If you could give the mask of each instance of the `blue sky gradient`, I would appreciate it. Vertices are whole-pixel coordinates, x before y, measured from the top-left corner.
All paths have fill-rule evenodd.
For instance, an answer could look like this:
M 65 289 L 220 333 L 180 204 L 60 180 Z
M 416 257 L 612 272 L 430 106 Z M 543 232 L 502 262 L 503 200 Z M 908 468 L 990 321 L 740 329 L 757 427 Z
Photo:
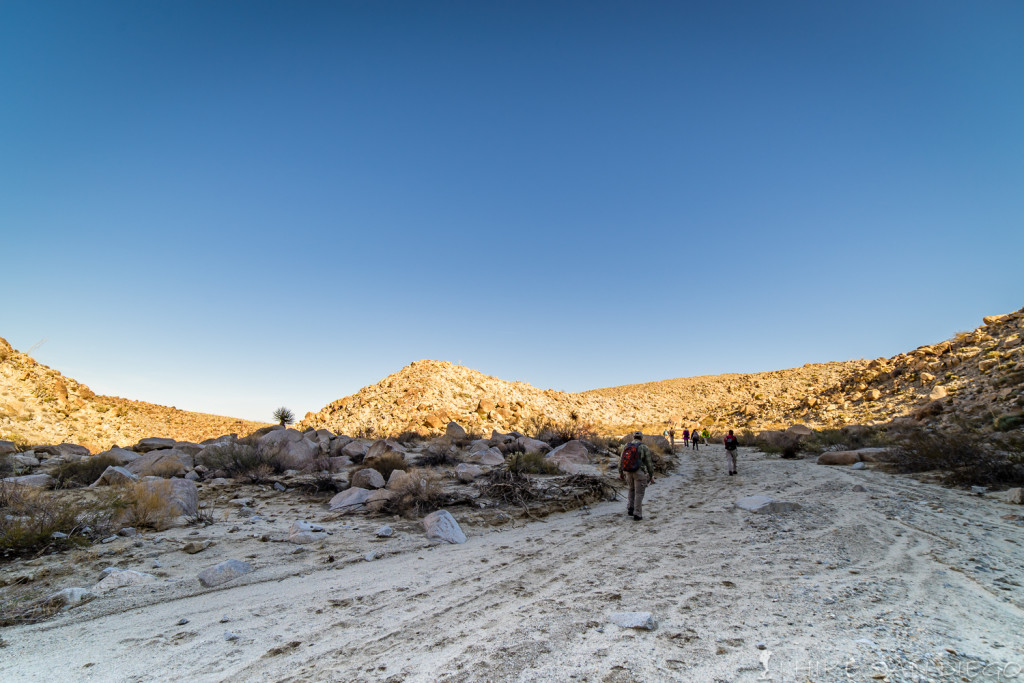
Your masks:
M 102 392 L 195 410 L 266 420 L 283 403 L 301 416 L 421 358 L 449 359 L 505 379 L 571 391 L 682 376 L 779 369 L 811 362 L 892 355 L 979 325 L 980 317 L 1024 306 L 1024 4 L 1017 2 L 645 2 L 12 2 L 0 2 L 0 229 L 5 295 L 0 302 L 0 334 L 22 351 L 45 338 L 35 357 Z

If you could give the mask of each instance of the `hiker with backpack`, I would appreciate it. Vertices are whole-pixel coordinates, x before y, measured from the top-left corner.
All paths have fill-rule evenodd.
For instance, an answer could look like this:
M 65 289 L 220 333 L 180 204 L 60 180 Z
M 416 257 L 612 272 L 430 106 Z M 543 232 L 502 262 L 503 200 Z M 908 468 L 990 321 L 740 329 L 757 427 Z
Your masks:
M 698 430 L 695 428 L 691 433 L 691 447 L 695 450 L 699 450 L 698 447 L 700 436 Z
M 643 437 L 642 433 L 638 431 L 633 436 L 633 440 L 626 444 L 622 451 L 618 470 L 620 479 L 625 481 L 628 490 L 627 515 L 631 516 L 635 522 L 643 520 L 642 507 L 644 494 L 647 486 L 655 483 L 653 463 L 650 450 L 642 441 Z
M 708 428 L 704 428 L 701 433 L 703 443 L 706 447 L 708 444 L 708 439 L 710 435 Z
M 684 448 L 685 450 L 689 444 L 690 433 L 688 428 L 684 428 L 682 436 L 683 436 Z
M 730 466 L 729 475 L 731 476 L 737 474 L 736 454 L 738 446 L 738 439 L 734 436 L 733 431 L 730 429 L 724 439 L 724 443 Z

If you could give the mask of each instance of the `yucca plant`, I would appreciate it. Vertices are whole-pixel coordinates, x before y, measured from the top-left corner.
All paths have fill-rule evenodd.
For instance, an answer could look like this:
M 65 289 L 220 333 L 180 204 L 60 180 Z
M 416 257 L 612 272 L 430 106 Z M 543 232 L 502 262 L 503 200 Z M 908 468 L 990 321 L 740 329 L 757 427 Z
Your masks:
M 278 421 L 281 426 L 285 426 L 295 422 L 294 413 L 286 407 L 282 406 L 275 410 L 273 414 L 274 419 Z

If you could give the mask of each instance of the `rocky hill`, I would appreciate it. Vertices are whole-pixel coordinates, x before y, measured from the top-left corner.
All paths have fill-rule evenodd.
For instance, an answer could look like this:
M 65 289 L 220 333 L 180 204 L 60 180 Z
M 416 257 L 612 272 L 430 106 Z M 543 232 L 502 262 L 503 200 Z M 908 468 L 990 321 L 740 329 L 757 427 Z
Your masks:
M 266 425 L 262 423 L 180 410 L 174 408 L 114 397 L 97 395 L 86 386 L 56 371 L 13 349 L 7 341 L 0 337 L 0 439 L 32 444 L 70 442 L 82 444 L 94 451 L 103 450 L 114 444 L 127 445 L 145 437 L 160 436 L 187 441 L 198 441 L 228 433 L 249 433 Z
M 682 378 L 575 393 L 542 390 L 522 382 L 507 382 L 449 362 L 427 360 L 415 362 L 378 383 L 306 415 L 301 426 L 330 429 L 336 433 L 378 435 L 406 432 L 439 433 L 450 419 L 478 432 L 518 430 L 529 432 L 545 420 L 565 422 L 574 418 L 611 434 L 638 427 L 659 431 L 668 425 L 771 429 L 799 422 L 817 428 L 886 422 L 901 417 L 941 422 L 970 421 L 975 428 L 990 429 L 998 419 L 1018 414 L 1024 401 L 1024 360 L 1021 343 L 1024 309 L 1007 315 L 987 317 L 978 329 L 889 358 L 826 363 L 770 372 Z

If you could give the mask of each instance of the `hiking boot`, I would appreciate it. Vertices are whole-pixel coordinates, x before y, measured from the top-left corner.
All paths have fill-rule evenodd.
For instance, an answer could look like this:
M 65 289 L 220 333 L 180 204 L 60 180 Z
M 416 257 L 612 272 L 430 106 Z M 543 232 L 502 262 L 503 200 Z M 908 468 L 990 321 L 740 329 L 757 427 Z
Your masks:
M 628 508 L 627 511 L 627 516 L 633 516 L 633 515 L 634 512 L 632 508 Z
M 642 521 L 644 517 L 635 515 L 633 517 L 634 522 L 635 521 Z

